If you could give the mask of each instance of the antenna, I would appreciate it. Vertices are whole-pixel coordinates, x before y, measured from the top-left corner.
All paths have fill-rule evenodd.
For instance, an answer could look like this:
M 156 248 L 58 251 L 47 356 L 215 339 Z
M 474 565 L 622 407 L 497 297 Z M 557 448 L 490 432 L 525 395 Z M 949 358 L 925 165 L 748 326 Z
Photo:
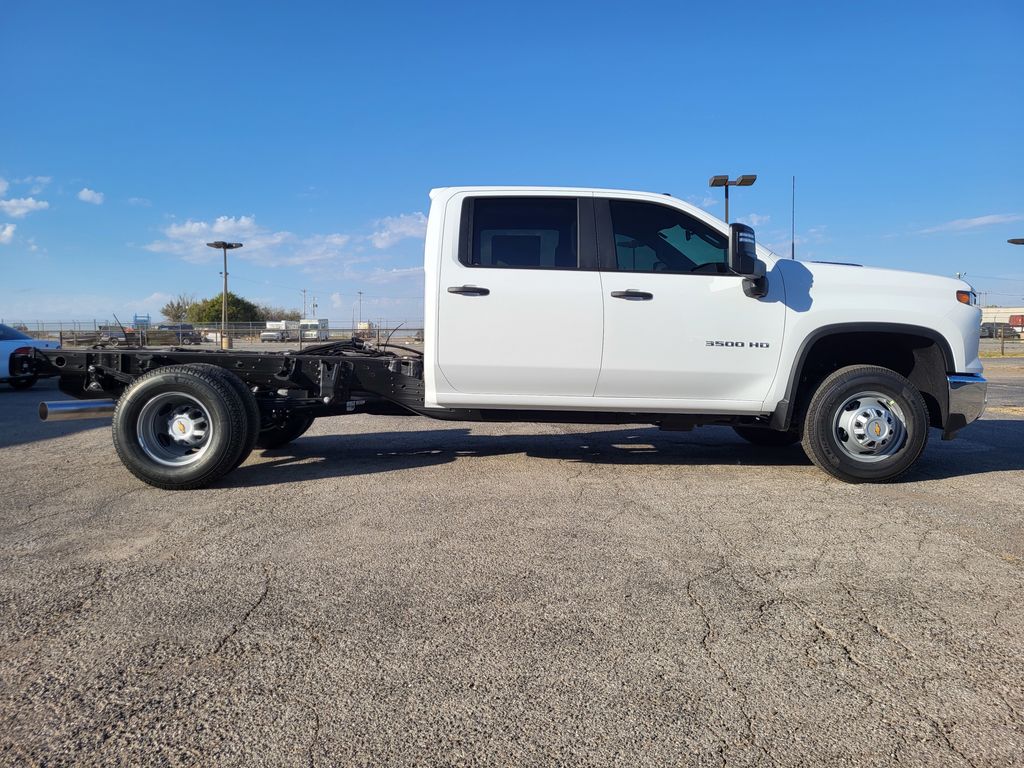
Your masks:
M 795 175 L 793 175 L 792 180 L 791 212 L 791 259 L 795 261 Z
M 114 313 L 113 316 L 125 338 L 125 344 L 127 345 L 129 341 L 128 334 L 125 328 L 118 318 Z

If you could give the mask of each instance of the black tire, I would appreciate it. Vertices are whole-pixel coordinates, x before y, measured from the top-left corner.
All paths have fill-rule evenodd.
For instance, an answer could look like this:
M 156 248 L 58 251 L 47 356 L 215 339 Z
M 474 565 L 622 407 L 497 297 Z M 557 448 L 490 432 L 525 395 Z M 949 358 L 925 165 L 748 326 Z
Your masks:
M 114 446 L 122 462 L 131 473 L 147 484 L 169 490 L 196 489 L 211 485 L 236 466 L 251 437 L 251 425 L 245 403 L 234 386 L 224 377 L 211 372 L 206 366 L 180 365 L 160 368 L 137 379 L 121 396 L 114 411 L 112 429 Z M 199 433 L 199 425 L 206 425 L 194 447 L 169 439 L 170 428 L 177 423 L 183 434 L 193 438 Z M 188 419 L 188 427 L 183 426 L 179 419 Z M 168 430 L 160 430 L 165 419 Z
M 289 414 L 283 425 L 261 430 L 256 438 L 256 446 L 262 449 L 272 449 L 281 447 L 291 442 L 306 432 L 314 422 L 315 417 L 301 412 Z
M 29 389 L 34 386 L 38 379 L 35 375 L 27 377 L 12 379 L 8 382 L 13 389 L 21 391 Z
M 903 376 L 887 368 L 863 365 L 842 368 L 829 375 L 819 386 L 810 400 L 804 422 L 802 446 L 811 461 L 830 475 L 849 483 L 872 482 L 891 482 L 907 472 L 918 460 L 927 442 L 929 421 L 926 403 L 918 390 Z
M 767 447 L 780 448 L 790 446 L 801 441 L 799 432 L 792 430 L 784 432 L 764 427 L 736 426 L 733 428 L 737 435 L 752 444 L 761 447 Z
M 197 363 L 190 366 L 208 371 L 212 374 L 220 377 L 233 388 L 241 400 L 247 414 L 248 430 L 248 437 L 245 447 L 238 458 L 234 469 L 245 461 L 255 447 L 260 428 L 261 415 L 257 401 L 251 389 L 237 376 L 227 369 L 207 363 Z

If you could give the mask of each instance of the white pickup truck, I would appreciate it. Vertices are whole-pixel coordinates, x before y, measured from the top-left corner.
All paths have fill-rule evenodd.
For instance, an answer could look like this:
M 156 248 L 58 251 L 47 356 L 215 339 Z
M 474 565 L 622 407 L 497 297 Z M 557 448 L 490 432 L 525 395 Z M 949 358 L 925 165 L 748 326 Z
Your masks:
M 729 224 L 668 195 L 588 188 L 460 187 L 433 190 L 425 246 L 425 349 L 365 343 L 358 339 L 281 353 L 135 349 L 37 352 L 37 365 L 60 377 L 62 391 L 94 402 L 43 403 L 40 416 L 53 419 L 112 413 L 114 445 L 126 467 L 144 481 L 165 488 L 194 488 L 210 484 L 238 465 L 255 446 L 278 447 L 301 435 L 318 416 L 358 412 L 418 414 L 445 420 L 652 424 L 671 431 L 723 424 L 754 444 L 781 447 L 800 442 L 809 458 L 825 472 L 848 482 L 891 481 L 910 469 L 924 450 L 930 426 L 949 438 L 982 414 L 987 389 L 978 355 L 980 314 L 971 286 L 951 278 L 850 265 L 786 260 L 756 245 L 751 227 Z

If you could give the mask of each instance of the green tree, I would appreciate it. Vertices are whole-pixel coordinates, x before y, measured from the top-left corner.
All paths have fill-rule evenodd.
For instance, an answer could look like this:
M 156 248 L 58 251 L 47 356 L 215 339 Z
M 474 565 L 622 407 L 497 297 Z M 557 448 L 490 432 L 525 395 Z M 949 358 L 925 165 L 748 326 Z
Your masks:
M 195 324 L 206 324 L 219 323 L 222 316 L 222 293 L 208 299 L 194 303 L 188 308 L 187 315 L 188 321 Z M 260 308 L 256 304 L 236 295 L 229 291 L 227 295 L 227 322 L 258 322 L 262 320 Z
M 301 313 L 297 310 L 289 310 L 279 307 L 274 307 L 267 305 L 259 305 L 258 307 L 261 313 L 261 320 L 294 320 L 296 321 L 301 319 Z
M 179 294 L 176 298 L 166 303 L 160 312 L 166 320 L 171 323 L 180 323 L 185 321 L 188 315 L 189 308 L 196 303 L 195 297 L 187 294 Z

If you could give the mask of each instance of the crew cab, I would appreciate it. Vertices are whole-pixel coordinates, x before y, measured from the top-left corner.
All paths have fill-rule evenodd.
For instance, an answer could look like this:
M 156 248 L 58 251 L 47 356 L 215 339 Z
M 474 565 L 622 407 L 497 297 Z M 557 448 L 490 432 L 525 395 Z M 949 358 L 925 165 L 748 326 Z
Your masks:
M 925 449 L 930 426 L 949 438 L 982 414 L 987 389 L 978 355 L 980 312 L 970 285 L 951 278 L 850 265 L 783 260 L 757 244 L 751 227 L 727 223 L 666 194 L 584 188 L 454 187 L 433 190 L 425 240 L 424 351 L 356 339 L 279 353 L 140 349 L 40 352 L 40 366 L 60 375 L 61 389 L 79 398 L 111 398 L 103 402 L 41 404 L 44 419 L 112 411 L 114 445 L 127 468 L 144 481 L 167 489 L 209 485 L 242 462 L 254 446 L 279 447 L 303 433 L 317 416 L 354 413 L 413 413 L 445 420 L 652 424 L 671 431 L 723 424 L 757 445 L 782 447 L 799 442 L 814 464 L 844 482 L 891 481 L 910 469 Z

